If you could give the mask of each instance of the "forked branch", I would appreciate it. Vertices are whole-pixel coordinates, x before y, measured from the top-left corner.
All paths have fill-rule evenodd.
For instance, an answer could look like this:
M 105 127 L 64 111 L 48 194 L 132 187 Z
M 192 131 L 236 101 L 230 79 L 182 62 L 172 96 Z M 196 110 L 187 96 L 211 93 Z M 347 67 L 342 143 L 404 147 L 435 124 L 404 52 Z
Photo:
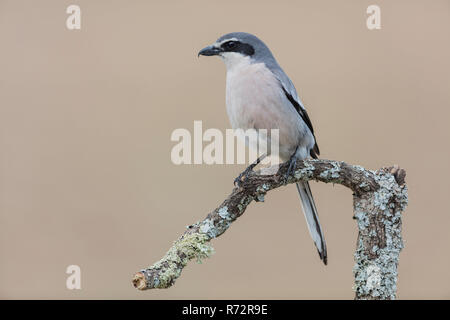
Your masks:
M 403 246 L 401 235 L 401 216 L 407 204 L 408 199 L 405 181 L 406 171 L 397 167 L 383 168 L 376 171 L 367 170 L 360 166 L 350 165 L 344 162 L 319 159 L 300 161 L 286 181 L 283 179 L 287 169 L 287 164 L 282 164 L 276 174 L 264 175 L 259 172 L 251 172 L 240 187 L 235 187 L 222 204 L 207 215 L 205 219 L 189 226 L 161 260 L 135 274 L 132 281 L 134 286 L 141 290 L 170 287 L 180 275 L 182 270 L 191 259 L 201 260 L 212 254 L 213 250 L 208 242 L 224 233 L 237 218 L 241 216 L 252 201 L 263 201 L 267 192 L 289 183 L 312 180 L 344 185 L 353 191 L 354 217 L 357 221 L 359 231 L 355 255 L 355 263 L 354 270 L 356 299 L 394 299 L 396 295 L 397 271 L 399 254 Z

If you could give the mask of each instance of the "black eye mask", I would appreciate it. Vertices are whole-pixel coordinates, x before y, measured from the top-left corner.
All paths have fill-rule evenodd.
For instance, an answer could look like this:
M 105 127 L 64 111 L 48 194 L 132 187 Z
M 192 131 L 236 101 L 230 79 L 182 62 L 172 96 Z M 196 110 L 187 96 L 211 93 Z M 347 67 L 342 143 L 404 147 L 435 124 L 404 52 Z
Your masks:
M 252 56 L 255 52 L 254 48 L 250 45 L 239 41 L 235 41 L 231 40 L 226 42 L 221 45 L 221 47 L 223 50 L 223 52 L 233 52 L 240 53 L 246 56 Z

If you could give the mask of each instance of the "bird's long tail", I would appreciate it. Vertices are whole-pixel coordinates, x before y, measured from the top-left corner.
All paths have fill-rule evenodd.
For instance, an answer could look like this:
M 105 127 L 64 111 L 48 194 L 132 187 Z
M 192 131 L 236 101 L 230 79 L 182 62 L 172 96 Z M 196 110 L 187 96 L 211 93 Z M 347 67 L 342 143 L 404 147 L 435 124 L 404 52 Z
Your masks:
M 310 234 L 317 248 L 319 255 L 321 259 L 326 266 L 327 263 L 327 252 L 326 245 L 322 229 L 319 220 L 317 211 L 311 191 L 310 187 L 308 182 L 299 182 L 296 184 L 300 196 L 303 210 L 307 223 Z

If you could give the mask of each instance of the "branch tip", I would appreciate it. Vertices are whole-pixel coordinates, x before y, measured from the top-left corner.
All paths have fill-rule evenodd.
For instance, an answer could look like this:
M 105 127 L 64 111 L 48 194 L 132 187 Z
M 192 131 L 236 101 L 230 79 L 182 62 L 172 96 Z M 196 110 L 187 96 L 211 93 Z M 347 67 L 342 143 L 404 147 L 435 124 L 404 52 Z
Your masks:
M 132 280 L 132 282 L 133 286 L 139 290 L 144 290 L 147 286 L 145 276 L 143 273 L 139 272 L 135 274 Z

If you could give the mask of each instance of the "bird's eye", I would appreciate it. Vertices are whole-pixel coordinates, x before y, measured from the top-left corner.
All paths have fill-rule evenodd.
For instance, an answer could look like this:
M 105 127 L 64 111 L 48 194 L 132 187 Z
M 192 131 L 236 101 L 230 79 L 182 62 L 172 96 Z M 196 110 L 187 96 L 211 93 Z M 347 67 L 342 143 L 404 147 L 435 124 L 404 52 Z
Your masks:
M 225 43 L 224 46 L 226 50 L 231 50 L 235 48 L 237 44 L 237 42 L 235 41 L 229 41 Z

